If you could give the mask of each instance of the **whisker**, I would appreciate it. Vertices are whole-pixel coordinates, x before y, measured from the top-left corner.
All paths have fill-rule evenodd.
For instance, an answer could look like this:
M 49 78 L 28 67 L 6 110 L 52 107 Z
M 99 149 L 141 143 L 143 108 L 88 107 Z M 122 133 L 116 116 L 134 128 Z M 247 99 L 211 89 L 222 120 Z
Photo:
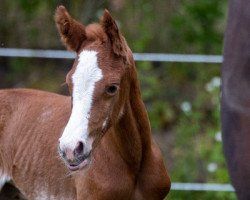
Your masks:
M 62 87 L 66 86 L 67 84 L 66 80 L 65 82 L 62 83 L 61 86 Z

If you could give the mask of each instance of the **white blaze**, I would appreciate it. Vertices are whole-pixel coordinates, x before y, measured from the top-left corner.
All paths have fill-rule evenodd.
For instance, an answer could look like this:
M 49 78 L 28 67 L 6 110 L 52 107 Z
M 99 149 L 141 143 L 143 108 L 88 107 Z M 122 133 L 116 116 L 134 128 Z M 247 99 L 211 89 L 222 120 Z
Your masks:
M 93 95 L 95 87 L 96 82 L 97 82 L 103 77 L 101 69 L 98 67 L 97 56 L 97 51 L 87 51 L 85 50 L 80 53 L 79 58 L 79 62 L 73 75 L 72 74 L 73 89 L 72 87 L 73 106 L 71 115 L 69 120 L 60 139 L 60 147 L 63 151 L 64 148 L 71 148 L 73 151 L 79 141 L 83 142 L 85 146 L 84 152 L 91 150 L 92 145 L 92 141 L 89 137 L 88 122 L 89 124 L 89 117 L 92 104 Z

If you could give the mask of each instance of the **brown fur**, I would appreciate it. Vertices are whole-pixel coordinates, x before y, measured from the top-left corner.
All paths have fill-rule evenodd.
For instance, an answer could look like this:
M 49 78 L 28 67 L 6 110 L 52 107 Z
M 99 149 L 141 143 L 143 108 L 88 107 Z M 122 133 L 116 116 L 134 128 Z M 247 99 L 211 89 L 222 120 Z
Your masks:
M 41 194 L 47 195 L 47 199 L 54 197 L 59 199 L 96 200 L 110 200 L 114 199 L 125 200 L 163 200 L 170 188 L 170 182 L 160 150 L 151 137 L 151 131 L 147 113 L 141 98 L 140 89 L 132 54 L 110 14 L 106 10 L 100 25 L 96 24 L 85 27 L 78 22 L 71 18 L 64 7 L 60 6 L 56 12 L 55 19 L 58 29 L 63 41 L 67 47 L 77 52 L 83 49 L 98 51 L 98 63 L 103 72 L 104 78 L 96 84 L 89 125 L 90 131 L 95 139 L 91 162 L 87 169 L 71 173 L 59 158 L 57 152 L 58 138 L 60 137 L 70 115 L 71 109 L 70 97 L 62 96 L 50 93 L 32 90 L 4 90 L 0 92 L 0 170 L 3 169 L 4 174 L 10 176 L 15 184 L 29 199 L 34 199 Z M 106 86 L 115 83 L 119 83 L 119 89 L 116 94 L 111 96 L 104 92 Z M 71 70 L 66 77 L 70 93 L 73 87 L 71 77 L 78 63 L 77 58 Z M 107 128 L 101 132 L 100 128 L 103 121 L 107 116 L 109 120 Z M 69 25 L 65 26 L 65 20 Z
M 58 32 L 60 33 L 61 39 L 62 41 L 69 50 L 76 51 L 80 48 L 80 44 L 86 39 L 85 27 L 80 23 L 71 18 L 71 17 L 63 6 L 59 6 L 57 10 L 57 14 L 58 13 L 55 17 L 56 25 L 57 23 Z
M 113 51 L 117 56 L 121 56 L 125 58 L 126 58 L 127 52 L 127 46 L 126 42 L 124 38 L 120 33 L 118 28 L 115 22 L 112 18 L 110 14 L 107 10 L 105 10 L 101 22 L 101 24 L 109 39 L 111 43 Z

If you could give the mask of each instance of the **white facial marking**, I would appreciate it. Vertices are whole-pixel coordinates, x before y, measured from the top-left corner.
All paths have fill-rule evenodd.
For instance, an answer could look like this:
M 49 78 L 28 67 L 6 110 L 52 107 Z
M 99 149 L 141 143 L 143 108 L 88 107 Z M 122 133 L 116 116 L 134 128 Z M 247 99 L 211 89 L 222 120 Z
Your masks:
M 92 104 L 92 100 L 96 82 L 98 82 L 103 77 L 101 69 L 98 67 L 97 58 L 97 51 L 87 51 L 85 50 L 80 53 L 79 58 L 79 62 L 73 75 L 72 74 L 73 90 L 72 88 L 73 105 L 72 112 L 68 123 L 64 130 L 64 131 L 60 140 L 60 148 L 62 149 L 67 148 L 74 149 L 79 141 L 83 142 L 85 146 L 84 152 L 86 152 L 92 148 L 92 140 L 89 136 L 88 124 L 89 122 L 89 117 Z

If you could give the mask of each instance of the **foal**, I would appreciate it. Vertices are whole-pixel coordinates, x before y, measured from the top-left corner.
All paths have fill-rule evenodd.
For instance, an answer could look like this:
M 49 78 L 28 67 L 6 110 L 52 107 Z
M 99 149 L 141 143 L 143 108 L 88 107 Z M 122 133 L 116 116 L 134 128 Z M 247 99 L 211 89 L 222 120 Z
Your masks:
M 76 52 L 77 56 L 72 68 L 66 78 L 71 96 L 67 97 L 45 92 L 25 89 L 0 91 L 0 184 L 11 179 L 24 195 L 30 199 L 45 199 L 110 200 L 114 199 L 125 200 L 140 200 L 144 199 L 151 200 L 163 200 L 170 188 L 170 181 L 165 168 L 160 150 L 151 137 L 149 120 L 140 94 L 140 89 L 132 53 L 108 11 L 105 11 L 100 24 L 91 24 L 86 27 L 72 18 L 64 7 L 60 6 L 56 11 L 55 20 L 61 39 L 67 48 Z M 58 149 L 61 159 L 57 155 Z

